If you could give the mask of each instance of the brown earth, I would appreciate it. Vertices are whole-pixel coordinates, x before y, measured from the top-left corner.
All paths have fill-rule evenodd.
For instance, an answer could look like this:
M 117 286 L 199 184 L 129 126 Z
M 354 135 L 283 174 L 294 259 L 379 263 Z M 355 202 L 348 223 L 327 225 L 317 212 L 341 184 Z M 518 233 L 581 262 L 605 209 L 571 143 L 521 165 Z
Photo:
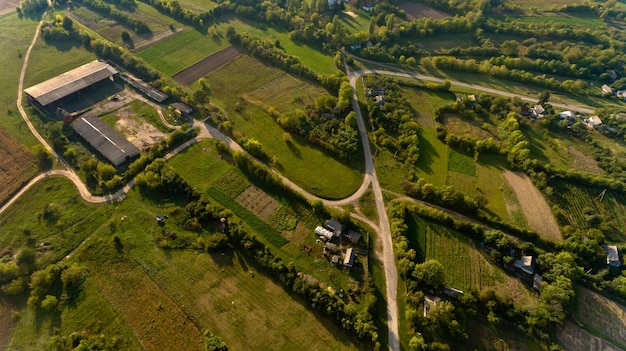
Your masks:
M 411 2 L 404 2 L 406 3 L 401 3 L 397 6 L 402 10 L 404 10 L 409 20 L 427 17 L 436 19 L 440 18 L 451 17 L 450 15 L 442 11 L 435 9 L 424 4 L 415 3 Z
M 597 337 L 574 323 L 570 321 L 566 321 L 561 328 L 557 330 L 556 336 L 557 340 L 562 347 L 566 351 L 620 351 L 621 349 L 612 344 L 607 341 Z
M 245 53 L 245 49 L 235 46 L 231 46 L 207 57 L 195 64 L 175 74 L 172 78 L 179 83 L 188 86 L 195 82 L 200 78 L 205 76 L 223 65 L 229 62 L 238 56 Z
M 626 349 L 626 307 L 620 305 L 615 302 L 592 291 L 581 287 L 576 290 L 577 304 L 575 318 L 586 327 L 593 329 L 596 335 L 601 335 L 606 339 Z
M 560 231 L 548 204 L 542 195 L 529 178 L 524 173 L 518 172 L 504 171 L 503 175 L 513 190 L 519 202 L 525 217 L 530 228 L 539 234 L 542 238 L 556 242 L 560 241 L 562 238 Z
M 4 350 L 6 345 L 10 338 L 13 324 L 16 316 L 16 312 L 12 309 L 11 303 L 1 298 L 0 299 L 0 350 Z
M 274 199 L 255 186 L 250 186 L 234 199 L 252 212 L 257 216 L 264 221 L 268 221 L 280 204 Z
M 34 157 L 29 151 L 15 140 L 11 136 L 7 131 L 0 127 L 0 179 L 2 179 L 2 186 L 0 186 L 0 204 L 4 203 L 8 198 L 33 176 L 37 173 L 37 168 Z
M 574 170 L 586 172 L 597 175 L 604 175 L 605 171 L 599 167 L 595 159 L 592 157 L 584 154 L 571 145 L 568 149 L 570 154 L 573 158 L 573 163 L 572 167 Z
M 19 5 L 20 4 L 20 0 L 3 0 L 1 1 L 0 2 L 0 15 L 2 15 L 16 11 L 16 9 Z

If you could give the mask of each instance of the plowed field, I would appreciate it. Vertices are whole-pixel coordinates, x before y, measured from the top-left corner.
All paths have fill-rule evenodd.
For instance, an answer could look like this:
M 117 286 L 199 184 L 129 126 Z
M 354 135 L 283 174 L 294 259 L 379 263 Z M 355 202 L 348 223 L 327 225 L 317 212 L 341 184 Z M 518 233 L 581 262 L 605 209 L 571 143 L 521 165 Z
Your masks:
M 36 173 L 37 169 L 33 155 L 25 148 L 12 138 L 4 129 L 0 128 L 0 179 L 2 183 L 0 187 L 0 204 L 4 203 L 12 193 L 19 189 L 21 185 L 27 181 Z
M 562 239 L 560 231 L 549 206 L 543 196 L 528 177 L 524 173 L 518 172 L 504 171 L 503 174 L 509 184 L 514 191 L 529 226 L 533 230 L 539 234 L 543 239 L 550 240 L 557 242 Z

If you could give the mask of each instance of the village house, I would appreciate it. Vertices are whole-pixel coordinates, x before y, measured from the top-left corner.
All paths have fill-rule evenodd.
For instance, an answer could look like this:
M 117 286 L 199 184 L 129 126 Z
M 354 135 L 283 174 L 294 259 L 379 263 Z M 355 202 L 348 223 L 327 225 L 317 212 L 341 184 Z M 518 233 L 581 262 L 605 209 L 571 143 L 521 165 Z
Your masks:
M 534 269 L 535 263 L 532 256 L 522 256 L 520 259 L 515 261 L 514 264 L 515 266 L 525 273 L 532 275 L 534 274 Z
M 532 116 L 536 118 L 541 118 L 545 116 L 546 114 L 546 112 L 544 108 L 541 104 L 536 104 L 532 109 Z
M 598 128 L 603 123 L 601 119 L 597 116 L 592 116 L 585 120 L 585 123 L 587 123 L 588 127 L 593 128 Z
M 601 87 L 603 95 L 613 95 L 614 91 L 611 87 L 606 84 L 605 84 Z

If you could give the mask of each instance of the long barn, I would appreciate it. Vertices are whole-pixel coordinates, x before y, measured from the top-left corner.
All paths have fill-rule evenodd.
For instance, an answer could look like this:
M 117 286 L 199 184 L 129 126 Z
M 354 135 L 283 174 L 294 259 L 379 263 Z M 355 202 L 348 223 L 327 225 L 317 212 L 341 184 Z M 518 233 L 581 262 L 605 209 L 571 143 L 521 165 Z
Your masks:
M 99 117 L 91 117 L 79 118 L 72 123 L 72 128 L 88 142 L 92 146 L 114 165 L 117 166 L 131 159 L 139 154 L 139 150 L 123 136 L 98 118 Z
M 88 87 L 107 79 L 112 79 L 118 72 L 111 66 L 105 62 L 96 60 L 81 66 L 38 84 L 24 90 L 30 101 L 44 107 Z

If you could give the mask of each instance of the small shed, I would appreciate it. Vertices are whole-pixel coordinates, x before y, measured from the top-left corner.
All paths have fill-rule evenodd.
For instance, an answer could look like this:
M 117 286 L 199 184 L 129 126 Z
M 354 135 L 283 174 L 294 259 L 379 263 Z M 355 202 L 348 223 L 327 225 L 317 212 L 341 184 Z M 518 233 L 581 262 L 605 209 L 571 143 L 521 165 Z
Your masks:
M 362 235 L 352 230 L 349 230 L 346 236 L 353 244 L 355 244 L 360 240 L 361 236 Z
M 611 87 L 606 84 L 605 84 L 601 86 L 602 92 L 602 93 L 606 95 L 612 95 L 614 91 L 613 90 Z
M 603 123 L 601 119 L 597 116 L 594 116 L 590 117 L 586 120 L 587 124 L 591 127 L 596 128 L 602 124 Z
M 534 260 L 532 256 L 522 256 L 521 259 L 515 261 L 515 266 L 524 272 L 530 275 L 534 275 Z
M 189 114 L 193 112 L 193 109 L 187 105 L 181 102 L 178 102 L 171 104 L 172 109 L 173 108 L 175 112 L 181 115 L 185 115 Z
M 538 117 L 542 117 L 546 115 L 546 112 L 544 108 L 541 104 L 537 104 L 532 108 L 533 114 L 532 112 L 533 116 Z
M 329 219 L 324 222 L 324 227 L 333 233 L 335 237 L 340 237 L 347 228 L 347 226 L 340 223 L 340 222 L 333 218 Z
M 343 265 L 347 267 L 352 267 L 354 263 L 355 257 L 356 256 L 354 251 L 352 248 L 348 248 L 344 256 Z
M 602 247 L 606 253 L 607 255 L 607 265 L 610 265 L 618 268 L 622 266 L 622 262 L 619 258 L 619 253 L 616 245 L 603 245 Z
M 319 226 L 315 228 L 315 233 L 319 236 L 321 236 L 329 240 L 333 238 L 333 232 L 330 231 L 325 228 Z
M 424 317 L 426 317 L 430 310 L 439 303 L 441 302 L 441 298 L 435 296 L 425 295 L 424 298 L 424 314 L 423 312 Z

